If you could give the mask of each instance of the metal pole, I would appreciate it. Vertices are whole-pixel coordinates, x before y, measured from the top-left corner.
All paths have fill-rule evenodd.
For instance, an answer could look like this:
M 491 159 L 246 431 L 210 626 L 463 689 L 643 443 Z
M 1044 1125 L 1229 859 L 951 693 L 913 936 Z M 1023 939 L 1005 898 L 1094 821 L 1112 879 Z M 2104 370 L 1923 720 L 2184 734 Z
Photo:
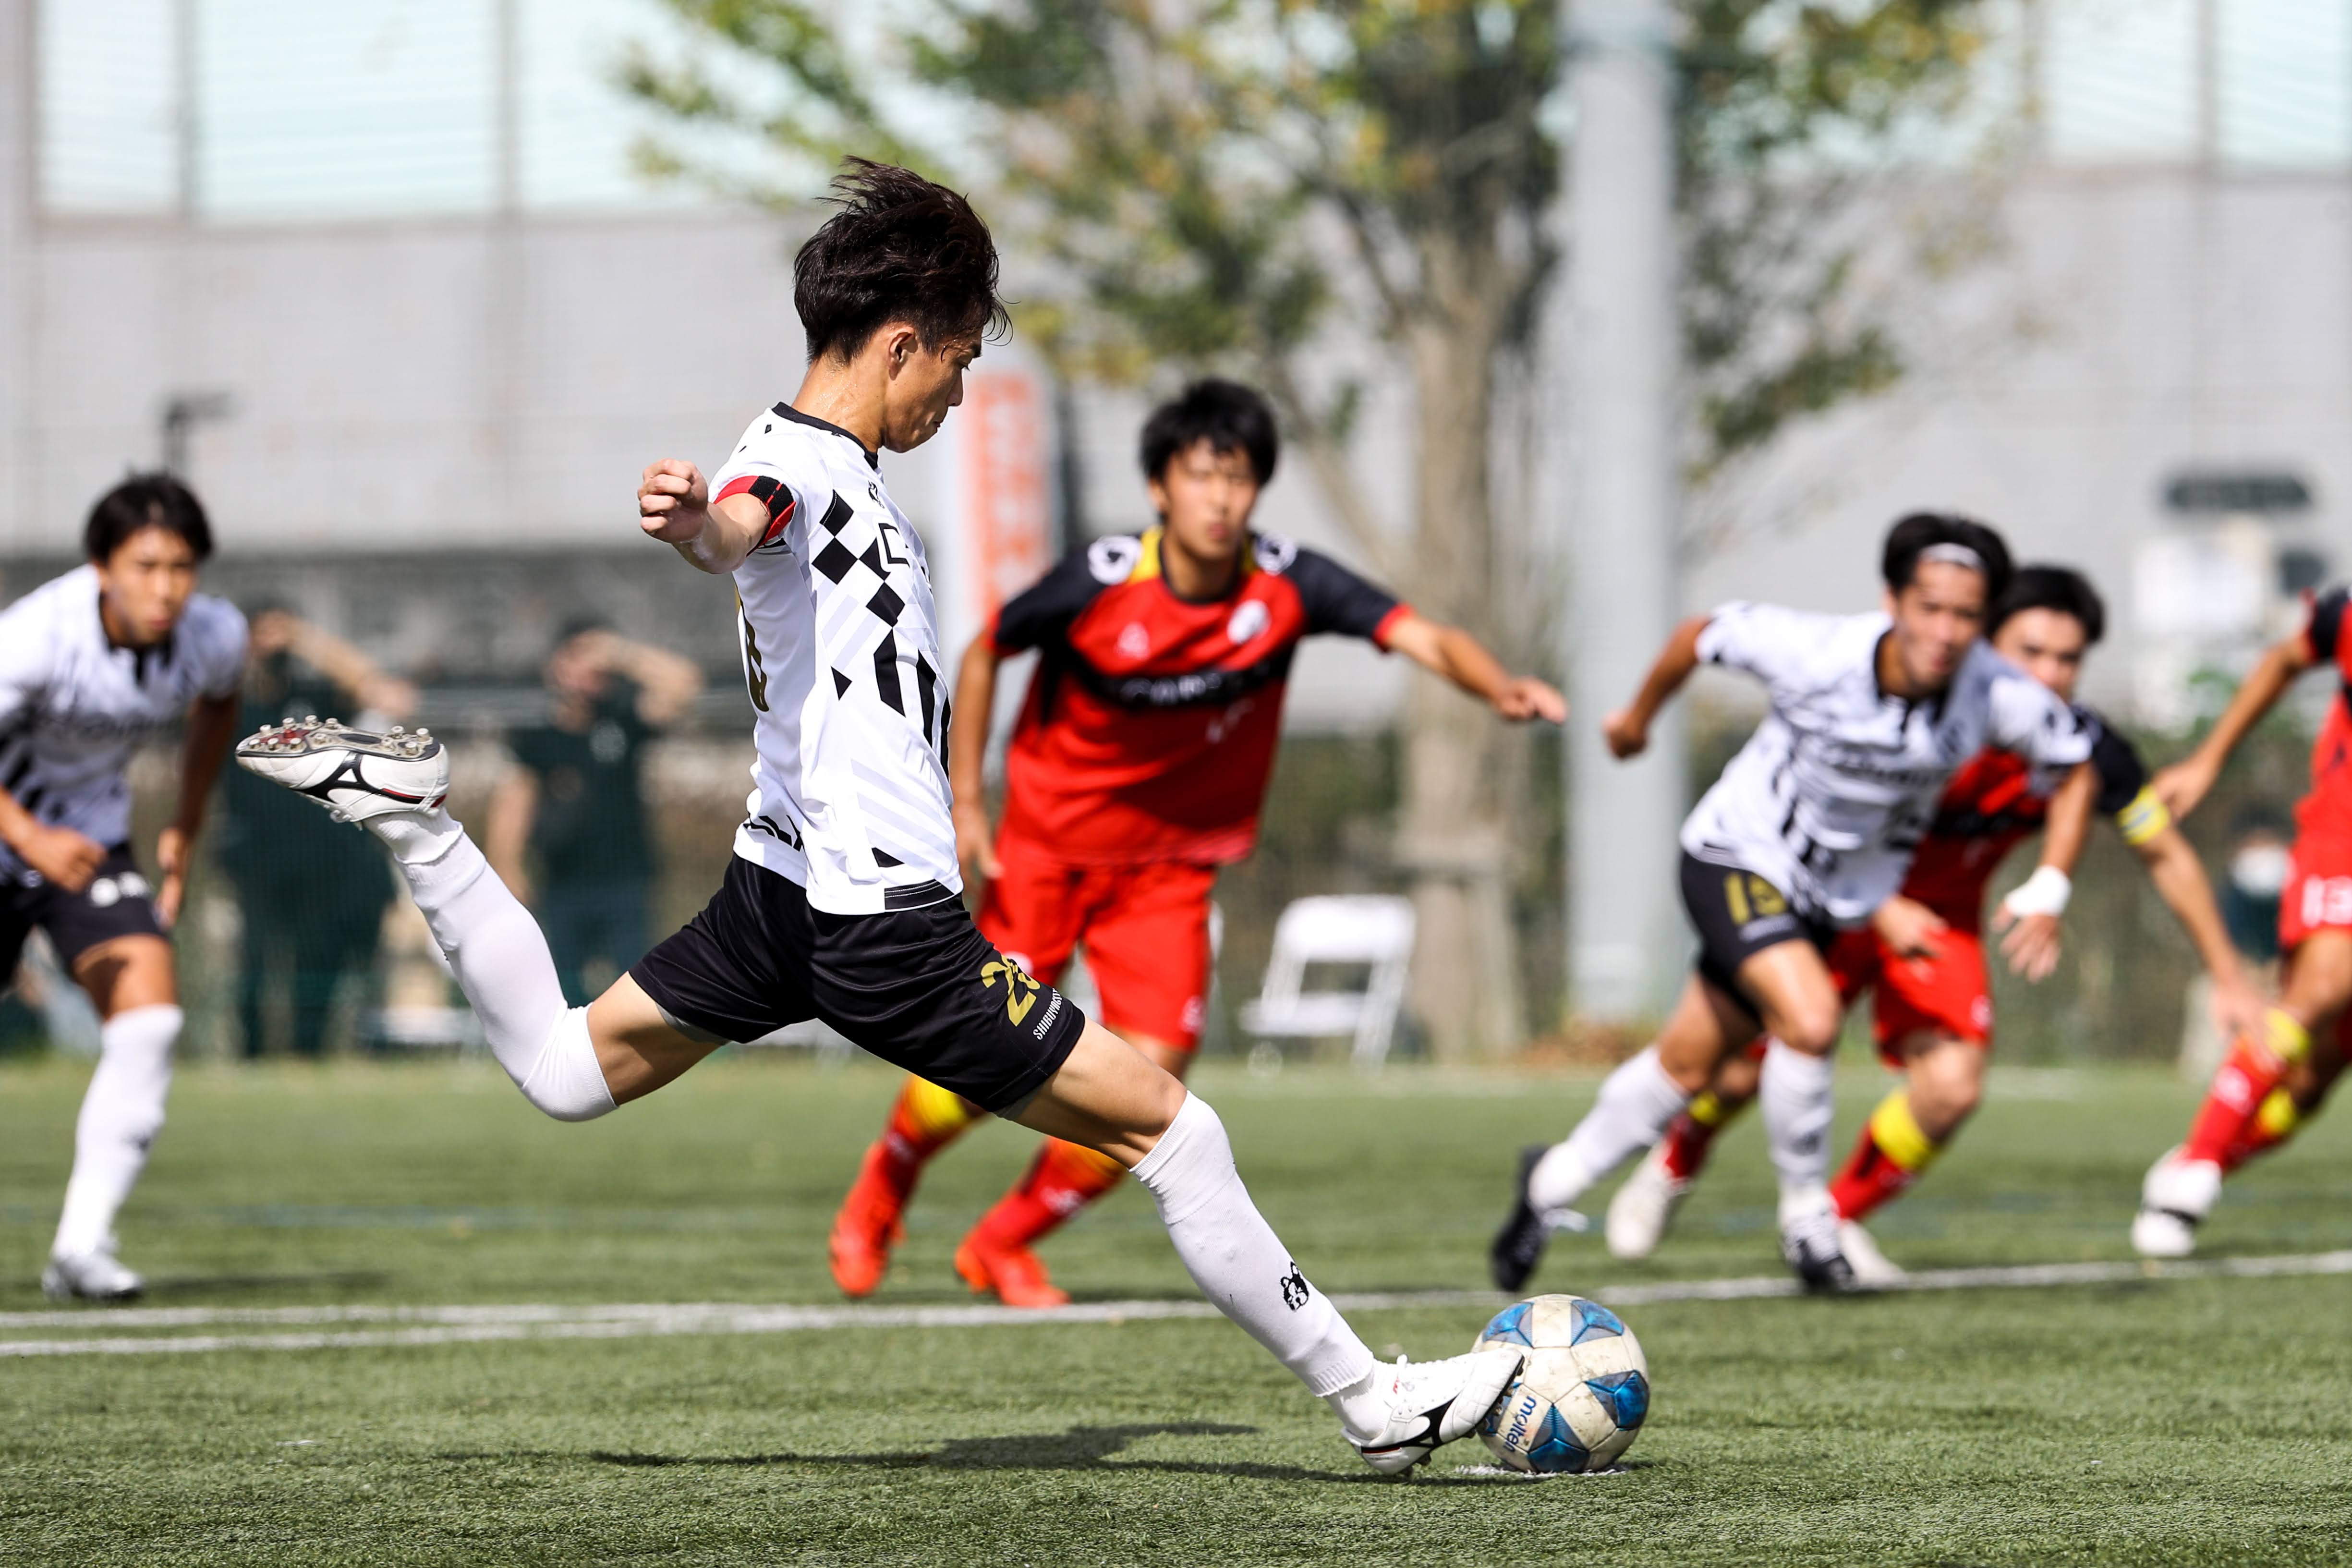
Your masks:
M 202 199 L 202 138 L 198 46 L 200 0 L 177 0 L 173 9 L 173 26 L 175 196 L 178 215 L 184 223 L 194 223 Z
M 0 0 L 0 539 L 13 544 L 29 528 L 36 486 L 33 474 L 32 396 L 37 324 L 36 268 L 37 184 L 37 63 L 36 0 Z
M 1630 764 L 1611 758 L 1600 736 L 1601 716 L 1629 700 L 1676 616 L 1678 327 L 1675 279 L 1672 11 L 1667 0 L 1569 0 L 1570 80 L 1577 114 L 1570 169 L 1570 388 L 1575 461 L 1571 615 L 1566 632 L 1575 707 L 1570 738 L 1570 966 L 1572 1010 L 1588 1020 L 1631 1025 L 1660 1016 L 1687 952 L 1675 895 L 1676 837 L 1687 787 L 1685 732 L 1676 709 L 1658 726 L 1646 756 Z

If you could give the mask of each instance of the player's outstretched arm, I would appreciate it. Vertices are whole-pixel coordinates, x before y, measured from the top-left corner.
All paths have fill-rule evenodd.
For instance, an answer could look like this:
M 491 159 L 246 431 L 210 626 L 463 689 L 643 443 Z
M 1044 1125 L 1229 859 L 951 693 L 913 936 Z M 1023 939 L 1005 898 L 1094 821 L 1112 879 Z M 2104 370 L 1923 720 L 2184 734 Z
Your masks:
M 671 650 L 625 638 L 608 631 L 588 634 L 589 655 L 602 668 L 622 675 L 638 687 L 637 716 L 649 727 L 664 730 L 685 715 L 698 697 L 704 685 L 701 671 L 690 659 Z
M 663 459 L 648 466 L 642 473 L 638 496 L 641 529 L 648 537 L 668 543 L 698 570 L 714 574 L 730 574 L 739 567 L 763 535 L 770 521 L 765 505 L 745 493 L 712 502 L 705 478 L 694 463 L 681 459 Z
M 2184 835 L 2174 826 L 2170 826 L 2135 846 L 2158 890 L 2196 947 L 2212 982 L 2210 1006 L 2222 1040 L 2231 1040 L 2242 1035 L 2263 1038 L 2264 998 L 2250 981 L 2231 941 L 2200 860 Z
M 1000 660 L 992 631 L 983 631 L 969 644 L 960 667 L 954 697 L 955 721 L 950 733 L 950 782 L 953 796 L 952 816 L 960 863 L 982 879 L 993 879 L 1000 870 L 993 850 L 993 837 L 984 803 L 983 762 L 990 734 Z
M 1689 678 L 1699 663 L 1698 640 L 1713 616 L 1700 615 L 1685 620 L 1671 634 L 1631 704 L 1606 716 L 1601 728 L 1612 752 L 1620 759 L 1633 758 L 1646 749 L 1649 729 L 1657 713 Z
M 2158 773 L 2152 785 L 2175 819 L 2185 818 L 2210 792 L 2231 753 L 2296 679 L 2317 661 L 2307 632 L 2299 632 L 2273 646 L 2235 693 L 2210 731 L 2188 758 Z
M 163 878 L 155 898 L 157 911 L 167 925 L 177 921 L 196 837 L 201 829 L 212 788 L 239 727 L 240 701 L 236 691 L 218 698 L 198 698 L 189 708 L 183 748 L 178 806 L 172 823 L 159 834 L 156 862 Z
M 2092 762 L 2078 764 L 2052 798 L 2047 813 L 2042 857 L 2034 874 L 2003 899 L 1992 920 L 1994 930 L 2004 933 L 2000 947 L 2013 973 L 2037 984 L 2053 972 L 2061 953 L 2060 921 L 2071 895 L 2071 876 L 2087 839 L 2100 786 L 2100 776 Z
M 267 610 L 253 619 L 248 637 L 248 649 L 256 658 L 286 651 L 319 670 L 362 710 L 396 723 L 407 721 L 415 711 L 419 697 L 413 683 L 390 674 L 356 646 L 285 610 Z
M 1556 724 L 1564 722 L 1568 712 L 1565 698 L 1551 685 L 1531 677 L 1515 677 L 1474 637 L 1461 629 L 1408 612 L 1385 632 L 1382 641 L 1389 649 L 1400 652 L 1489 705 L 1507 721 L 1522 722 L 1541 719 Z

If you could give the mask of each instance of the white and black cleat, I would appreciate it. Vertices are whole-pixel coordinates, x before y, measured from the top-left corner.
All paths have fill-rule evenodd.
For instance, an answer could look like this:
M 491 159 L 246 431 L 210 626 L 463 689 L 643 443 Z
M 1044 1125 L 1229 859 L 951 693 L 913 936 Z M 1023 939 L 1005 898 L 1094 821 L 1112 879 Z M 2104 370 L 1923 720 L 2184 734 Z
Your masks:
M 1498 1346 L 1431 1363 L 1412 1363 L 1402 1356 L 1392 1367 L 1376 1365 L 1375 1373 L 1386 1379 L 1383 1391 L 1391 1412 L 1384 1428 L 1372 1441 L 1356 1446 L 1367 1464 L 1382 1474 L 1398 1475 L 1427 1461 L 1433 1450 L 1469 1434 L 1485 1419 L 1521 1368 L 1522 1352 Z
M 2163 1259 L 2187 1258 L 2195 1250 L 2197 1228 L 2210 1213 L 2223 1182 L 2219 1165 L 2210 1161 L 2189 1161 L 2177 1147 L 2159 1158 L 2145 1176 L 2140 1205 L 2129 1236 L 2135 1251 L 2145 1258 Z
M 1666 1143 L 1662 1141 L 1650 1151 L 1618 1189 L 1606 1212 L 1603 1234 L 1611 1256 L 1625 1260 L 1638 1260 L 1650 1257 L 1670 1228 L 1677 1210 L 1693 1185 L 1689 1180 L 1673 1176 L 1666 1168 Z
M 1856 1289 L 1855 1268 L 1843 1251 L 1841 1222 L 1833 1207 L 1823 1205 L 1783 1212 L 1780 1224 L 1783 1258 L 1807 1290 L 1817 1293 L 1842 1293 Z
M 1529 1179 L 1550 1146 L 1537 1143 L 1523 1148 L 1517 1170 L 1514 1205 L 1490 1244 L 1490 1275 L 1496 1288 L 1509 1294 L 1521 1290 L 1540 1262 L 1554 1226 L 1550 1219 L 1536 1206 L 1529 1194 Z
M 1838 1231 L 1841 1250 L 1852 1269 L 1855 1285 L 1864 1289 L 1890 1289 L 1899 1287 L 1910 1278 L 1907 1271 L 1885 1257 L 1868 1230 L 1856 1221 L 1841 1219 Z
M 77 1255 L 52 1255 L 43 1273 L 41 1282 L 44 1295 L 55 1302 L 121 1303 L 139 1299 L 145 1290 L 142 1278 L 121 1263 L 110 1247 Z
M 444 745 L 425 728 L 411 732 L 397 725 L 381 732 L 352 729 L 331 718 L 322 721 L 314 715 L 264 727 L 236 745 L 236 761 L 247 771 L 316 801 L 339 821 L 352 822 L 404 811 L 429 811 L 442 805 L 449 785 L 449 760 Z

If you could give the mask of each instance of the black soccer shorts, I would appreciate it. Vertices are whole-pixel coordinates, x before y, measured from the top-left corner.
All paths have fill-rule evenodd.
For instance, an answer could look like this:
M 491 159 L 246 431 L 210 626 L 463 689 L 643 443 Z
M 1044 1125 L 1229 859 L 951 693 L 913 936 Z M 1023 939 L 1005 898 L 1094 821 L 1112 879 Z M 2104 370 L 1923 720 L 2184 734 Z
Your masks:
M 90 948 L 121 936 L 166 934 L 152 900 L 152 889 L 127 843 L 111 847 L 90 882 L 80 892 L 68 892 L 46 881 L 9 885 L 0 891 L 0 986 L 15 973 L 26 942 L 36 926 L 47 930 L 61 967 L 69 973 L 77 960 Z
M 1836 934 L 1833 925 L 1799 911 L 1783 891 L 1768 879 L 1742 868 L 1702 860 L 1685 851 L 1681 857 L 1680 889 L 1685 907 L 1699 937 L 1700 950 L 1696 967 L 1700 976 L 1759 1016 L 1755 1000 L 1737 978 L 1740 965 L 1759 952 L 1786 942 L 1802 940 L 1825 953 Z
M 690 1032 L 728 1042 L 752 1039 L 789 1025 L 818 1017 L 863 1049 L 995 1112 L 1016 1108 L 1057 1072 L 1085 1027 L 1084 1015 L 1055 988 L 1037 982 L 981 937 L 961 901 L 951 897 L 922 908 L 850 917 L 811 909 L 801 885 L 739 857 L 731 858 L 721 889 L 688 924 L 652 950 L 628 973 L 673 1021 Z

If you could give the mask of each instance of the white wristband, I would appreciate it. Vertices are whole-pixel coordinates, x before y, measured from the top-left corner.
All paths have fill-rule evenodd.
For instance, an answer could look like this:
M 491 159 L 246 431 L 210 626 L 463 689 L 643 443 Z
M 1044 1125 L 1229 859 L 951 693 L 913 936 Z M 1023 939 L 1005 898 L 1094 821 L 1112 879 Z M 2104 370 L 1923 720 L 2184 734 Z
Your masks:
M 2043 865 L 2037 868 L 2031 877 L 2003 899 L 2001 908 L 2011 919 L 2038 915 L 2063 916 L 2071 897 L 2071 879 L 2067 874 L 2053 866 Z

